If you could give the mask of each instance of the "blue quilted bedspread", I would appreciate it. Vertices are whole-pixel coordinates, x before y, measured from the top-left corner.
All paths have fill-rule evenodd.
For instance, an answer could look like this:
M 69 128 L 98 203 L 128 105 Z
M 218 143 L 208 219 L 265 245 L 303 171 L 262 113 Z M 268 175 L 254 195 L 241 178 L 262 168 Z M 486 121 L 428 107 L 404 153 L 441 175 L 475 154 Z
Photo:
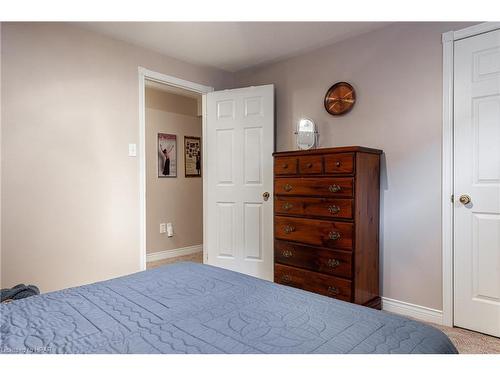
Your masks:
M 111 280 L 32 297 L 1 305 L 1 335 L 0 352 L 5 353 L 457 353 L 455 347 L 442 332 L 430 326 L 405 318 L 306 292 L 215 267 L 191 263 L 179 263 Z

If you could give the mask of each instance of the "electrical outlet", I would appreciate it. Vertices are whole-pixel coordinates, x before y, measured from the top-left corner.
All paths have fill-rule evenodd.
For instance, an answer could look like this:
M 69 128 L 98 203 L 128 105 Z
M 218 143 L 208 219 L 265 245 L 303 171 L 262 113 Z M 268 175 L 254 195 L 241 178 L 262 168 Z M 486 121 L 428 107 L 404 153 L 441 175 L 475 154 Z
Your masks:
M 166 223 L 161 223 L 160 226 L 160 232 L 161 234 L 166 233 L 167 230 Z
M 167 232 L 167 236 L 170 237 L 172 237 L 174 234 L 173 228 L 173 224 L 171 223 L 167 223 L 166 228 Z

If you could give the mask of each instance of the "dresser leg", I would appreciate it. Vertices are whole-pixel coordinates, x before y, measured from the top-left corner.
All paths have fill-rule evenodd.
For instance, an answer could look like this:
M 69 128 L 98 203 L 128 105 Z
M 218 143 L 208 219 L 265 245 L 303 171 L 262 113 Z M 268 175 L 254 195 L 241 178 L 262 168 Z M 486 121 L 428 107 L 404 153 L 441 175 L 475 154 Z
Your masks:
M 376 297 L 363 304 L 363 306 L 364 306 L 380 310 L 382 309 L 381 297 L 379 296 L 377 297 Z

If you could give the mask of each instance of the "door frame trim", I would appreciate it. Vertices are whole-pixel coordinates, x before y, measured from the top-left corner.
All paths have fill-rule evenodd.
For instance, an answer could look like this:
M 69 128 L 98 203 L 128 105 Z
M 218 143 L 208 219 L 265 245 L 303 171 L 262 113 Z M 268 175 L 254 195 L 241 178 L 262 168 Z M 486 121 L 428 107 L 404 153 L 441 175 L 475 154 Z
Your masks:
M 146 270 L 146 184 L 146 167 L 145 132 L 146 128 L 145 117 L 145 81 L 149 80 L 184 89 L 202 94 L 202 137 L 201 141 L 202 155 L 202 170 L 206 171 L 206 165 L 207 161 L 205 144 L 206 120 L 206 94 L 215 90 L 213 87 L 207 86 L 150 70 L 143 67 L 139 66 L 138 71 L 139 97 L 139 145 L 138 149 L 139 163 L 139 183 L 140 207 L 139 224 L 140 230 L 139 263 L 139 270 Z M 206 174 L 202 172 L 203 194 L 203 238 L 205 243 L 205 221 L 206 187 Z
M 442 34 L 443 56 L 443 107 L 442 130 L 442 281 L 443 303 L 443 324 L 447 326 L 453 326 L 454 321 L 453 314 L 453 288 L 454 278 L 453 274 L 454 262 L 454 245 L 453 241 L 454 233 L 453 223 L 454 215 L 454 204 L 452 200 L 454 189 L 454 176 L 453 172 L 454 164 L 454 155 L 453 151 L 454 139 L 454 120 L 453 116 L 454 108 L 454 42 L 459 40 L 500 29 L 500 22 L 487 22 L 455 31 L 450 31 Z

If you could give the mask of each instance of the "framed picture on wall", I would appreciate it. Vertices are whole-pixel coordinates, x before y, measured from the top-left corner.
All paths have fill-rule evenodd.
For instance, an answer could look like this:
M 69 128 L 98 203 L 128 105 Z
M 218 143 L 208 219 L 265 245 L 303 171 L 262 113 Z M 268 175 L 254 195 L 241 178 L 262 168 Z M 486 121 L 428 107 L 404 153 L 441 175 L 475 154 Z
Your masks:
M 201 177 L 201 137 L 184 136 L 184 147 L 185 173 L 185 177 Z
M 177 177 L 177 140 L 176 135 L 172 134 L 158 133 L 157 141 L 158 145 L 158 177 Z

